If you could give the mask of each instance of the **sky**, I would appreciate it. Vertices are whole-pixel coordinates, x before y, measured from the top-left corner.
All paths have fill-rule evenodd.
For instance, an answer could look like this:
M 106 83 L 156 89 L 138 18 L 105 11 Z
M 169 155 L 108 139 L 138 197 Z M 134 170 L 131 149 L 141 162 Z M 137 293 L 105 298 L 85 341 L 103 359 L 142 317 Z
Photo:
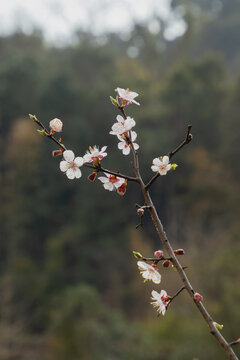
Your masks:
M 163 36 L 168 40 L 172 40 L 184 33 L 186 29 L 186 25 L 181 16 L 180 11 L 174 14 L 171 10 L 171 0 L 71 0 L 2 0 L 0 3 L 0 35 L 7 35 L 17 30 L 21 30 L 29 34 L 35 29 L 42 29 L 46 41 L 60 45 L 74 41 L 73 35 L 76 30 L 81 29 L 87 31 L 92 31 L 95 35 L 100 35 L 106 32 L 120 32 L 125 33 L 130 31 L 135 21 L 141 22 L 145 22 L 149 19 L 153 19 L 149 25 L 149 30 L 156 33 L 159 29 L 159 23 L 153 20 L 158 16 L 169 23 Z

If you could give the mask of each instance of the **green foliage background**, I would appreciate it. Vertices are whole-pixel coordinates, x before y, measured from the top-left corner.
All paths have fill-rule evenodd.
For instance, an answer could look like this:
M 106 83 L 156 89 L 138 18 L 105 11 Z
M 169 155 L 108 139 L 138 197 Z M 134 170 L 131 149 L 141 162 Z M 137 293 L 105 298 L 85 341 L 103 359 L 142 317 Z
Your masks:
M 141 194 L 131 183 L 124 198 L 103 190 L 99 181 L 93 184 L 87 180 L 87 169 L 80 181 L 69 181 L 59 170 L 59 159 L 50 157 L 55 146 L 37 134 L 35 125 L 26 117 L 29 112 L 35 114 L 46 124 L 56 116 L 64 121 L 63 142 L 78 155 L 83 155 L 89 145 L 108 145 L 109 156 L 103 161 L 106 167 L 131 173 L 131 167 L 127 159 L 117 150 L 116 139 L 107 134 L 117 115 L 108 98 L 117 86 L 131 88 L 140 94 L 141 107 L 128 106 L 128 114 L 136 119 L 142 172 L 146 181 L 151 175 L 150 165 L 153 158 L 168 153 L 183 139 L 188 123 L 193 125 L 194 142 L 176 155 L 177 170 L 155 183 L 151 192 L 170 239 L 177 249 L 183 247 L 187 252 L 183 260 L 194 286 L 204 297 L 204 302 L 216 321 L 224 324 L 223 334 L 231 341 L 239 336 L 239 249 L 239 126 L 240 96 L 239 59 L 240 6 L 238 1 L 221 1 L 222 6 L 216 11 L 216 1 L 175 1 L 172 6 L 184 6 L 188 29 L 184 37 L 168 44 L 163 37 L 164 22 L 159 34 L 151 34 L 144 25 L 136 25 L 127 41 L 116 35 L 105 35 L 104 42 L 90 34 L 79 32 L 77 44 L 59 49 L 45 44 L 38 33 L 28 36 L 18 33 L 0 39 L 0 148 L 1 152 L 0 203 L 1 234 L 0 251 L 0 358 L 15 360 L 118 360 L 164 359 L 173 360 L 199 359 L 204 360 L 225 359 L 220 349 L 186 295 L 182 294 L 169 310 L 164 318 L 158 318 L 149 303 L 152 284 L 143 284 L 130 250 L 138 250 L 148 257 L 161 246 L 155 234 L 150 219 L 146 217 L 143 230 L 134 230 L 138 220 L 133 204 L 142 202 Z M 172 269 L 164 269 L 161 287 L 172 294 L 181 286 L 177 275 Z M 139 57 L 132 59 L 127 56 L 127 50 L 131 45 L 139 49 Z

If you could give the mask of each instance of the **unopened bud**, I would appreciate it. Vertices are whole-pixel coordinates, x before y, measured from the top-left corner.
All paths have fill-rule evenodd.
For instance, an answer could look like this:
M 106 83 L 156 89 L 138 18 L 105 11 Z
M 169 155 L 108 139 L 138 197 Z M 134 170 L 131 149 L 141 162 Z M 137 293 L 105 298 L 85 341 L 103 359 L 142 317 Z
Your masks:
M 140 252 L 132 251 L 135 258 L 142 258 L 143 257 L 141 253 Z
M 52 156 L 54 157 L 62 155 L 62 154 L 64 150 L 62 149 L 58 149 L 60 150 L 56 150 L 52 151 Z
M 213 322 L 214 326 L 219 330 L 222 330 L 224 326 L 222 325 L 224 324 L 218 324 L 217 322 Z M 240 339 L 239 338 L 239 340 L 240 340 Z
M 177 255 L 184 255 L 185 253 L 186 252 L 182 249 L 176 249 L 178 250 L 174 250 L 174 254 Z
M 203 296 L 202 295 L 198 293 L 194 293 L 194 300 L 197 302 L 201 302 L 203 300 Z
M 143 216 L 144 212 L 144 209 L 143 208 L 139 208 L 138 210 L 137 208 L 137 213 L 139 216 Z
M 166 268 L 169 267 L 170 263 L 170 260 L 165 260 L 162 264 L 162 266 Z
M 117 188 L 117 193 L 122 196 L 125 194 L 127 185 L 127 179 L 121 186 Z
M 158 258 L 163 258 L 164 256 L 164 254 L 162 250 L 158 250 L 154 252 L 154 256 Z
M 50 121 L 49 125 L 50 129 L 54 132 L 61 132 L 62 130 L 63 124 L 61 120 L 57 118 L 54 118 L 54 119 Z
M 95 170 L 93 173 L 92 173 L 88 176 L 88 180 L 92 181 L 92 182 L 96 179 L 97 173 Z
M 36 116 L 35 115 L 29 114 L 29 118 L 34 121 L 36 121 Z

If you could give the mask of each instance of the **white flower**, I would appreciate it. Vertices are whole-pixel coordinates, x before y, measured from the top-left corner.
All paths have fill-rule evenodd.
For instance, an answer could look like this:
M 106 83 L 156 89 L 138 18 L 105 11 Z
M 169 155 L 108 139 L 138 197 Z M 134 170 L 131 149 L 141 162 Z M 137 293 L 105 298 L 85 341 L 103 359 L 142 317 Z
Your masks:
M 165 290 L 161 290 L 161 292 L 159 293 L 153 290 L 151 294 L 152 294 L 152 298 L 153 302 L 151 303 L 155 309 L 156 306 L 158 314 L 160 314 L 165 315 L 166 311 L 166 308 L 170 300 L 170 299 Z
M 125 180 L 122 178 L 117 177 L 117 176 L 105 173 L 104 173 L 106 177 L 99 177 L 98 179 L 102 182 L 105 189 L 111 191 L 118 189 L 124 182 Z
M 171 168 L 171 164 L 169 162 L 169 157 L 167 156 L 162 156 L 164 157 L 156 158 L 153 161 L 153 165 L 151 167 L 152 171 L 157 172 L 159 172 L 160 175 L 166 175 L 167 173 Z
M 127 137 L 124 135 L 117 135 L 118 139 L 122 141 L 118 143 L 118 148 L 123 151 L 121 152 L 125 155 L 128 155 L 130 153 L 131 145 L 130 147 L 129 137 Z M 131 135 L 131 139 L 134 149 L 137 150 L 139 149 L 139 145 L 136 143 L 134 143 L 137 137 L 137 133 L 134 131 L 130 131 Z
M 80 178 L 82 175 L 81 170 L 78 168 L 81 167 L 83 165 L 84 161 L 82 157 L 77 157 L 75 158 L 73 151 L 69 150 L 67 150 L 63 152 L 63 156 L 64 160 L 60 162 L 60 169 L 61 171 L 66 173 L 66 174 L 69 179 Z
M 57 132 L 61 132 L 62 130 L 63 124 L 61 120 L 57 118 L 54 118 L 54 119 L 50 121 L 49 126 L 52 131 Z
M 117 123 L 114 123 L 112 127 L 112 131 L 110 131 L 110 134 L 115 135 L 121 135 L 125 133 L 128 133 L 129 130 L 136 125 L 136 123 L 133 118 L 128 117 L 125 119 L 120 115 L 119 115 L 115 118 L 117 119 Z
M 161 276 L 159 272 L 156 269 L 156 268 L 151 265 L 147 264 L 147 263 L 142 261 L 138 261 L 137 264 L 139 268 L 141 274 L 145 280 L 145 281 L 150 280 L 152 280 L 154 283 L 159 284 L 161 280 Z
M 135 92 L 131 91 L 128 89 L 117 88 L 117 91 L 120 99 L 126 102 L 127 105 L 133 103 L 137 104 L 135 105 L 140 105 L 139 103 L 134 100 L 139 94 Z
M 100 151 L 99 148 L 95 146 L 92 147 L 89 147 L 89 151 L 86 151 L 86 154 L 83 156 L 84 162 L 98 162 L 103 159 L 102 158 L 107 156 L 107 153 L 105 151 L 107 148 L 107 146 L 102 147 Z

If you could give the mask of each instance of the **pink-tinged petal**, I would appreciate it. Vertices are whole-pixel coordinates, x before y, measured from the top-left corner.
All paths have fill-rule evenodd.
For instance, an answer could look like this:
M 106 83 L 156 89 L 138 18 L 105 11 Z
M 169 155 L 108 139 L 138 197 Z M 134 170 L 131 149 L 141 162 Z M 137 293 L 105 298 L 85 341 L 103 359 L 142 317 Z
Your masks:
M 73 152 L 74 151 L 68 150 L 67 150 L 63 152 L 63 157 L 66 161 L 70 163 L 71 162 L 73 161 L 75 156 Z
M 69 169 L 70 165 L 68 162 L 63 160 L 63 161 L 60 162 L 60 170 L 63 172 L 65 172 Z
M 82 175 L 82 173 L 80 169 L 78 168 L 77 167 L 74 171 L 75 175 L 75 178 L 80 178 Z
M 107 153 L 101 153 L 101 155 L 99 155 L 99 159 L 101 160 L 102 158 L 107 156 Z
M 84 162 L 91 162 L 92 161 L 91 156 L 90 154 L 86 154 L 83 156 Z
M 114 185 L 112 183 L 108 182 L 103 185 L 106 190 L 113 191 L 114 189 Z
M 152 171 L 154 172 L 158 172 L 159 171 L 159 167 L 154 165 L 152 166 L 151 167 Z
M 169 164 L 166 166 L 166 170 L 169 171 L 171 168 L 171 164 Z
M 131 131 L 131 141 L 134 142 L 135 141 L 137 137 L 137 133 L 135 131 Z
M 160 298 L 165 297 L 167 297 L 167 292 L 165 290 L 161 290 L 160 294 Z
M 126 180 L 118 178 L 119 181 L 114 183 L 113 184 L 116 189 L 120 187 L 124 182 Z
M 117 88 L 118 95 L 121 97 L 124 97 L 125 95 L 126 90 L 122 88 Z
M 105 177 L 98 177 L 98 181 L 99 179 L 102 183 L 106 183 L 109 182 L 109 179 Z
M 122 151 L 124 155 L 129 155 L 130 151 L 130 146 L 125 147 L 125 145 Z
M 139 145 L 137 143 L 133 143 L 133 146 L 135 150 L 138 150 L 139 149 Z
M 160 175 L 163 176 L 167 174 L 167 170 L 165 169 L 160 169 L 159 172 Z
M 74 179 L 75 177 L 75 170 L 74 172 L 73 168 L 69 168 L 66 173 L 67 177 L 70 179 Z
M 151 294 L 152 294 L 153 299 L 160 300 L 161 300 L 161 296 L 157 291 L 153 290 Z
M 159 284 L 161 281 L 161 277 L 160 273 L 156 270 L 152 276 L 152 280 L 154 283 Z
M 81 157 L 76 157 L 74 161 L 74 162 L 78 168 L 79 167 L 82 166 L 84 162 L 84 159 Z

